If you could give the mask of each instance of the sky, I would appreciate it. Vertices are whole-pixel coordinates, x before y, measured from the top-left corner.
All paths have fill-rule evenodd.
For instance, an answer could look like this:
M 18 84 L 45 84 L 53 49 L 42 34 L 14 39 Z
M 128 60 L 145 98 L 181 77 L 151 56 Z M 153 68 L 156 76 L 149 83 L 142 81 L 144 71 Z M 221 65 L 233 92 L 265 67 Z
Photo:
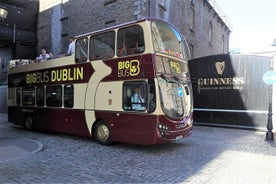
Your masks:
M 234 50 L 239 51 L 242 53 L 253 53 L 271 51 L 276 51 L 276 46 L 272 47 L 273 40 L 276 39 L 276 0 L 215 0 L 220 8 L 232 25 L 232 29 L 230 35 L 230 43 L 229 48 L 230 52 Z

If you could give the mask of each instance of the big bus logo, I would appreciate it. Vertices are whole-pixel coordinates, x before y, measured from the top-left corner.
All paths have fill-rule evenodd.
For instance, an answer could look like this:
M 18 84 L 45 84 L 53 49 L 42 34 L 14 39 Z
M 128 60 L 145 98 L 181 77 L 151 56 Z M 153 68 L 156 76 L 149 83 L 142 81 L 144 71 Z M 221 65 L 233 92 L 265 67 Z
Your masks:
M 72 81 L 82 81 L 84 78 L 84 71 L 83 67 L 76 67 L 72 68 L 61 68 L 57 69 L 55 68 L 51 70 L 41 71 L 29 73 L 26 74 L 26 83 L 28 84 L 32 84 L 51 83 L 63 82 Z
M 118 77 L 124 77 L 133 76 L 137 76 L 140 72 L 140 64 L 139 60 L 132 60 L 128 61 L 122 61 L 118 62 Z

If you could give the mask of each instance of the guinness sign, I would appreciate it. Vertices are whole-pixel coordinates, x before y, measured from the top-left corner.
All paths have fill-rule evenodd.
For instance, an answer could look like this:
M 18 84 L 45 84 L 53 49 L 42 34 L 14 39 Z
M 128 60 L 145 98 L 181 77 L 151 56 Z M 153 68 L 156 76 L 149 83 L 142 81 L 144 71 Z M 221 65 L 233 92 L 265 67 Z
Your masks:
M 189 67 L 193 86 L 194 104 L 194 121 L 204 124 L 211 124 L 233 126 L 263 127 L 267 126 L 267 117 L 270 89 L 272 87 L 265 84 L 269 84 L 276 83 L 276 72 L 270 68 L 275 60 L 270 57 L 247 55 L 234 55 L 222 54 L 220 55 L 213 55 L 189 60 Z
M 197 81 L 198 88 L 198 93 L 202 92 L 200 91 L 203 90 L 239 90 L 243 89 L 243 85 L 245 82 L 245 81 L 244 77 L 217 77 L 213 78 L 199 78 Z M 215 62 L 213 67 L 215 68 L 216 74 L 214 75 L 223 76 L 224 72 L 224 71 L 226 68 L 226 62 L 224 61 L 218 61 L 220 62 Z

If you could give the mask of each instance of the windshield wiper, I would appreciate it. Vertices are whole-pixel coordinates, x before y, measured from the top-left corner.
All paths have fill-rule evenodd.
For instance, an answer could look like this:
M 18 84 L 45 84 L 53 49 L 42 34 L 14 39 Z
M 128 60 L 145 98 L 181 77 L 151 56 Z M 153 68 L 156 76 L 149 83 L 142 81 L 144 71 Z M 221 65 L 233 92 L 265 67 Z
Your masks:
M 190 81 L 185 81 L 178 78 L 176 77 L 172 77 L 181 84 L 186 85 L 190 84 L 192 82 Z
M 183 81 L 178 78 L 174 76 L 173 78 L 178 82 L 181 84 L 184 84 L 184 81 Z
M 167 82 L 171 83 L 175 82 L 173 81 L 169 78 L 167 77 L 163 74 L 159 75 Z
M 184 84 L 184 81 L 182 81 L 176 77 L 171 78 L 167 77 L 163 74 L 159 75 L 167 82 L 172 83 L 177 83 Z

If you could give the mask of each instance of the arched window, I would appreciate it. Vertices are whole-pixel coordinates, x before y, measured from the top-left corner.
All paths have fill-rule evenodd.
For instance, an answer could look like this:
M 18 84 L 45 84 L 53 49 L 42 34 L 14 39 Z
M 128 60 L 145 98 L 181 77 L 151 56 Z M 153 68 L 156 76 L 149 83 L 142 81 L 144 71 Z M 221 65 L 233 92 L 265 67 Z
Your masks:
M 209 23 L 209 39 L 208 37 L 209 41 L 209 44 L 212 45 L 213 33 L 213 25 L 211 21 Z
M 226 52 L 225 51 L 225 37 L 226 36 L 222 35 L 222 53 Z
M 191 14 L 190 27 L 191 30 L 194 31 L 195 25 L 195 11 L 194 6 L 191 6 Z

